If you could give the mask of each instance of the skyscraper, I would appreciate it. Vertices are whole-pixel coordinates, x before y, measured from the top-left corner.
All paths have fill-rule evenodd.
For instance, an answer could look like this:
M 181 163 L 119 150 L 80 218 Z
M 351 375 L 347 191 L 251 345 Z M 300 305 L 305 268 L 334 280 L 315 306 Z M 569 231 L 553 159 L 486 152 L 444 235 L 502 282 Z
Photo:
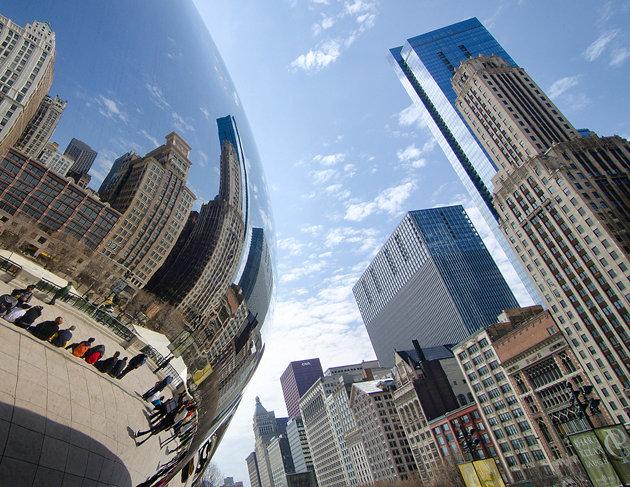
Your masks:
M 66 148 L 64 154 L 71 158 L 74 162 L 68 173 L 72 177 L 77 181 L 83 177 L 88 175 L 90 169 L 98 153 L 92 149 L 89 145 L 82 141 L 72 137 L 72 139 Z
M 112 166 L 98 190 L 99 196 L 104 200 L 108 200 L 113 199 L 114 193 L 115 191 L 120 189 L 120 183 L 129 169 L 131 163 L 140 157 L 133 151 L 130 151 L 119 157 L 114 161 Z
M 323 376 L 320 360 L 317 358 L 291 362 L 283 373 L 280 380 L 289 418 L 294 418 L 300 416 L 299 401 L 303 394 L 312 386 L 315 381 Z
M 515 255 L 499 228 L 496 212 L 492 203 L 492 178 L 498 170 L 455 108 L 456 95 L 451 85 L 451 79 L 455 70 L 463 60 L 480 55 L 498 54 L 512 65 L 517 65 L 504 49 L 475 17 L 467 20 L 408 39 L 404 45 L 390 50 L 392 64 L 401 82 L 416 106 L 422 112 L 423 118 L 495 237 L 503 249 L 533 301 L 539 301 L 536 289 L 519 260 Z
M 0 43 L 2 47 L 2 56 L 0 60 L 0 72 L 4 74 L 0 80 L 0 155 L 17 142 L 29 122 L 37 112 L 52 83 L 56 50 L 55 34 L 47 22 L 32 22 L 23 28 L 0 14 Z
M 254 451 L 247 456 L 246 460 L 250 482 L 250 487 L 261 487 L 260 475 L 259 474 L 257 458 L 256 452 Z
M 270 294 L 273 287 L 273 275 L 271 263 L 271 256 L 269 246 L 263 229 L 258 227 L 253 227 L 251 233 L 251 238 L 249 246 L 249 254 L 243 272 L 240 277 L 239 282 L 239 286 L 243 289 L 243 294 L 250 312 L 255 316 L 257 320 L 262 321 L 266 316 L 270 299 Z
M 37 111 L 28 124 L 15 146 L 19 150 L 31 158 L 35 158 L 39 157 L 52 135 L 67 104 L 68 103 L 57 96 L 53 98 L 46 95 L 42 101 Z
M 352 289 L 378 360 L 382 366 L 392 367 L 394 350 L 406 348 L 414 338 L 424 347 L 458 342 L 475 331 L 492 323 L 503 309 L 515 307 L 519 304 L 461 205 L 408 212 Z
M 73 163 L 72 159 L 65 155 L 58 152 L 58 144 L 55 142 L 49 142 L 39 156 L 38 160 L 45 165 L 52 171 L 61 176 L 65 177 Z
M 304 426 L 302 419 L 299 416 L 294 418 L 290 418 L 287 424 L 287 437 L 290 446 L 294 467 L 296 473 L 303 473 L 313 469 L 312 460 Z
M 496 162 L 500 172 L 494 177 L 494 203 L 499 213 L 502 229 L 533 279 L 556 321 L 563 329 L 609 414 L 619 422 L 628 424 L 630 379 L 629 360 L 630 344 L 627 290 L 630 265 L 630 199 L 628 195 L 628 179 L 630 175 L 630 143 L 620 137 L 582 136 L 522 68 L 515 67 L 497 56 L 470 59 L 458 69 L 453 78 L 458 108 Z

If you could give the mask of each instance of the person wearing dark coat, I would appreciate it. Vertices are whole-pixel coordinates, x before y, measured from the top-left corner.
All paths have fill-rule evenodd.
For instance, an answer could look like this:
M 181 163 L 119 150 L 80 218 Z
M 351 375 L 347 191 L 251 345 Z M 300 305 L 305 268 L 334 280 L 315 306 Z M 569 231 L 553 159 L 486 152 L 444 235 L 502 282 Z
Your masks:
M 50 341 L 54 346 L 59 347 L 66 347 L 68 343 L 72 338 L 73 334 L 72 332 L 76 329 L 74 325 L 66 329 L 61 330 L 56 334 L 51 337 Z
M 113 356 L 103 360 L 99 360 L 95 365 L 100 372 L 105 373 L 109 373 L 119 360 L 120 352 L 116 351 Z
M 124 377 L 129 372 L 138 368 L 147 362 L 147 357 L 144 353 L 140 353 L 129 360 L 128 366 L 124 369 L 119 377 L 120 379 Z
M 97 362 L 104 355 L 105 351 L 105 345 L 100 344 L 90 348 L 84 355 L 83 357 L 88 363 L 93 364 Z
M 23 328 L 28 328 L 33 324 L 35 320 L 39 318 L 42 314 L 43 306 L 33 306 L 26 311 L 26 313 L 15 321 L 14 324 Z
M 126 367 L 128 358 L 124 357 L 122 360 L 118 360 L 110 372 L 111 377 L 119 378 L 120 375 L 124 369 Z
M 172 382 L 172 377 L 169 375 L 162 380 L 157 382 L 156 383 L 153 387 L 146 392 L 144 393 L 142 397 L 146 400 L 153 395 L 158 392 L 162 391 L 166 386 Z
M 42 340 L 48 340 L 59 331 L 60 325 L 63 324 L 63 317 L 58 317 L 53 321 L 45 321 L 38 324 L 32 329 L 32 334 L 38 338 Z
M 37 286 L 31 284 L 24 289 L 14 289 L 11 294 L 13 296 L 17 299 L 19 303 L 28 303 L 33 296 L 33 292 Z

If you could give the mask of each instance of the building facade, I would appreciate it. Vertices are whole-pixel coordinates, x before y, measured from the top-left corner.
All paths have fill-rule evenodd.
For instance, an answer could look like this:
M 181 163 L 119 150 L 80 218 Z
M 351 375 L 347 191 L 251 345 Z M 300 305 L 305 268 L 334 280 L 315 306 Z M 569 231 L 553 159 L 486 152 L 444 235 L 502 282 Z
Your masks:
M 488 433 L 497 449 L 503 467 L 511 479 L 518 481 L 526 479 L 528 471 L 535 469 L 550 473 L 550 460 L 528 416 L 520 394 L 515 390 L 503 366 L 492 345 L 494 330 L 507 326 L 514 327 L 541 311 L 539 306 L 524 308 L 517 308 L 505 311 L 499 318 L 498 322 L 472 335 L 454 347 L 453 351 L 456 355 L 477 403 L 484 421 L 489 429 Z
M 38 158 L 46 146 L 53 133 L 68 102 L 62 100 L 57 96 L 53 97 L 46 95 L 42 101 L 37 111 L 26 127 L 20 138 L 15 145 L 15 148 L 19 150 L 30 158 Z
M 630 262 L 630 197 L 627 189 L 630 159 L 630 143 L 619 137 L 581 136 L 523 69 L 513 67 L 498 56 L 468 60 L 458 70 L 453 79 L 459 110 L 495 160 L 500 170 L 494 179 L 494 201 L 500 216 L 502 230 L 527 269 L 559 326 L 563 329 L 610 416 L 622 424 L 628 424 L 630 407 L 628 394 L 630 390 L 628 353 L 630 344 L 627 291 Z
M 280 379 L 286 406 L 289 417 L 294 418 L 299 416 L 299 401 L 302 396 L 312 385 L 315 381 L 323 376 L 320 360 L 317 358 L 300 361 L 294 361 L 289 364 L 283 373 Z
M 273 287 L 273 276 L 271 255 L 269 245 L 263 229 L 258 227 L 253 227 L 249 249 L 249 254 L 242 274 L 239 280 L 239 286 L 242 288 L 245 299 L 252 314 L 260 321 L 264 321 L 268 310 L 271 296 L 270 292 Z
M 271 441 L 278 433 L 278 426 L 274 411 L 267 411 L 256 396 L 256 403 L 253 421 L 253 427 L 255 439 L 255 451 L 261 487 L 274 487 L 271 466 L 269 456 L 268 447 Z
M 288 440 L 285 435 L 278 435 L 271 439 L 267 448 L 272 481 L 274 487 L 288 487 L 287 476 L 294 473 L 293 460 L 292 462 L 291 452 Z
M 76 138 L 72 138 L 65 150 L 64 154 L 74 161 L 73 165 L 69 171 L 69 175 L 78 181 L 87 176 L 91 168 L 93 163 L 97 156 L 97 152 L 84 142 Z
M 23 28 L 4 16 L 0 15 L 0 101 L 0 157 L 17 142 L 37 112 L 52 83 L 56 51 L 55 34 L 47 22 L 35 22 L 28 24 Z
M 113 164 L 98 190 L 99 195 L 102 199 L 107 201 L 115 198 L 114 191 L 122 189 L 121 182 L 128 172 L 132 162 L 140 158 L 134 151 L 130 151 L 114 160 Z
M 503 309 L 517 306 L 517 301 L 462 206 L 461 205 L 408 212 L 352 289 L 380 365 L 389 367 L 393 365 L 393 350 L 407 348 L 412 339 L 417 339 L 421 346 L 425 347 L 457 342 L 491 322 Z
M 610 419 L 604 411 L 593 412 L 590 407 L 583 411 L 575 400 L 574 391 L 583 391 L 591 385 L 589 379 L 550 313 L 537 306 L 537 313 L 516 326 L 509 322 L 500 324 L 490 329 L 493 347 L 514 388 L 524 405 L 526 414 L 530 419 L 536 433 L 552 462 L 567 459 L 575 454 L 566 435 L 577 433 L 590 429 L 590 424 L 602 426 L 610 423 Z
M 392 64 L 398 77 L 461 181 L 495 237 L 501 246 L 533 301 L 539 301 L 537 292 L 522 264 L 516 256 L 499 228 L 498 217 L 492 202 L 493 177 L 498 170 L 455 107 L 456 95 L 451 84 L 453 73 L 462 61 L 474 56 L 498 54 L 513 66 L 517 65 L 504 49 L 475 17 L 467 20 L 408 39 L 404 45 L 390 50 Z
M 255 451 L 250 453 L 246 459 L 247 466 L 250 483 L 250 487 L 261 487 L 261 483 L 256 453 Z
M 291 417 L 287 424 L 287 437 L 291 451 L 295 473 L 301 473 L 313 470 L 313 465 L 305 429 L 301 417 L 297 416 L 298 417 Z
M 379 380 L 354 383 L 350 394 L 350 406 L 356 425 L 356 430 L 360 436 L 367 461 L 373 481 L 402 480 L 412 479 L 416 473 L 416 464 L 396 410 L 392 393 L 395 389 L 395 382 L 391 379 Z
M 177 240 L 194 201 L 194 194 L 186 185 L 187 172 L 191 164 L 188 158 L 190 147 L 178 134 L 172 133 L 166 136 L 166 143 L 133 162 L 108 203 L 123 215 L 100 250 L 117 264 L 119 276 L 123 276 L 127 285 L 137 289 L 143 287 L 162 264 Z
M 120 217 L 120 213 L 91 194 L 68 180 L 56 174 L 38 161 L 29 159 L 13 148 L 0 161 L 0 210 L 8 219 L 14 216 L 32 219 L 46 234 L 53 234 L 57 232 L 68 235 L 93 251 L 100 246 L 111 233 Z
M 39 156 L 38 160 L 54 172 L 60 176 L 65 177 L 67 174 L 74 161 L 67 156 L 58 152 L 58 144 L 54 142 L 49 142 Z

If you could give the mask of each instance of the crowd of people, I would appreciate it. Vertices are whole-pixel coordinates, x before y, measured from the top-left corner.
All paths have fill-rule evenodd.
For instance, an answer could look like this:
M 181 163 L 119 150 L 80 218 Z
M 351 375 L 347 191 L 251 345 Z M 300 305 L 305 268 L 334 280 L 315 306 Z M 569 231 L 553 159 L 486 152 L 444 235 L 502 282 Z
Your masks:
M 63 328 L 64 322 L 63 317 L 58 317 L 53 320 L 42 321 L 36 324 L 34 323 L 42 316 L 43 306 L 31 306 L 30 304 L 36 285 L 29 285 L 23 289 L 13 289 L 11 293 L 0 296 L 0 317 L 9 322 L 28 331 L 38 339 L 49 342 L 56 347 L 68 350 L 76 357 L 84 360 L 97 368 L 100 372 L 109 374 L 112 378 L 121 379 L 130 372 L 144 365 L 147 361 L 147 356 L 141 352 L 130 359 L 121 356 L 120 352 L 115 352 L 110 358 L 105 358 L 105 345 L 95 343 L 95 338 L 71 343 L 75 326 Z M 53 305 L 57 299 L 64 300 L 69 294 L 71 287 L 71 282 L 57 290 L 49 304 Z

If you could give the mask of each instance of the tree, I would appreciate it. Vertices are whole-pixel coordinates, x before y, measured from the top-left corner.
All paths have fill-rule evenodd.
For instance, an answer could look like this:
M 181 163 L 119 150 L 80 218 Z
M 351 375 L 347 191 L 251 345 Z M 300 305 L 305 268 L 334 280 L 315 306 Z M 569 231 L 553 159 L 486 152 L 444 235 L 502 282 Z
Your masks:
M 212 462 L 210 462 L 202 476 L 202 481 L 201 483 L 202 487 L 217 487 L 221 486 L 223 479 L 222 474 L 216 464 Z

